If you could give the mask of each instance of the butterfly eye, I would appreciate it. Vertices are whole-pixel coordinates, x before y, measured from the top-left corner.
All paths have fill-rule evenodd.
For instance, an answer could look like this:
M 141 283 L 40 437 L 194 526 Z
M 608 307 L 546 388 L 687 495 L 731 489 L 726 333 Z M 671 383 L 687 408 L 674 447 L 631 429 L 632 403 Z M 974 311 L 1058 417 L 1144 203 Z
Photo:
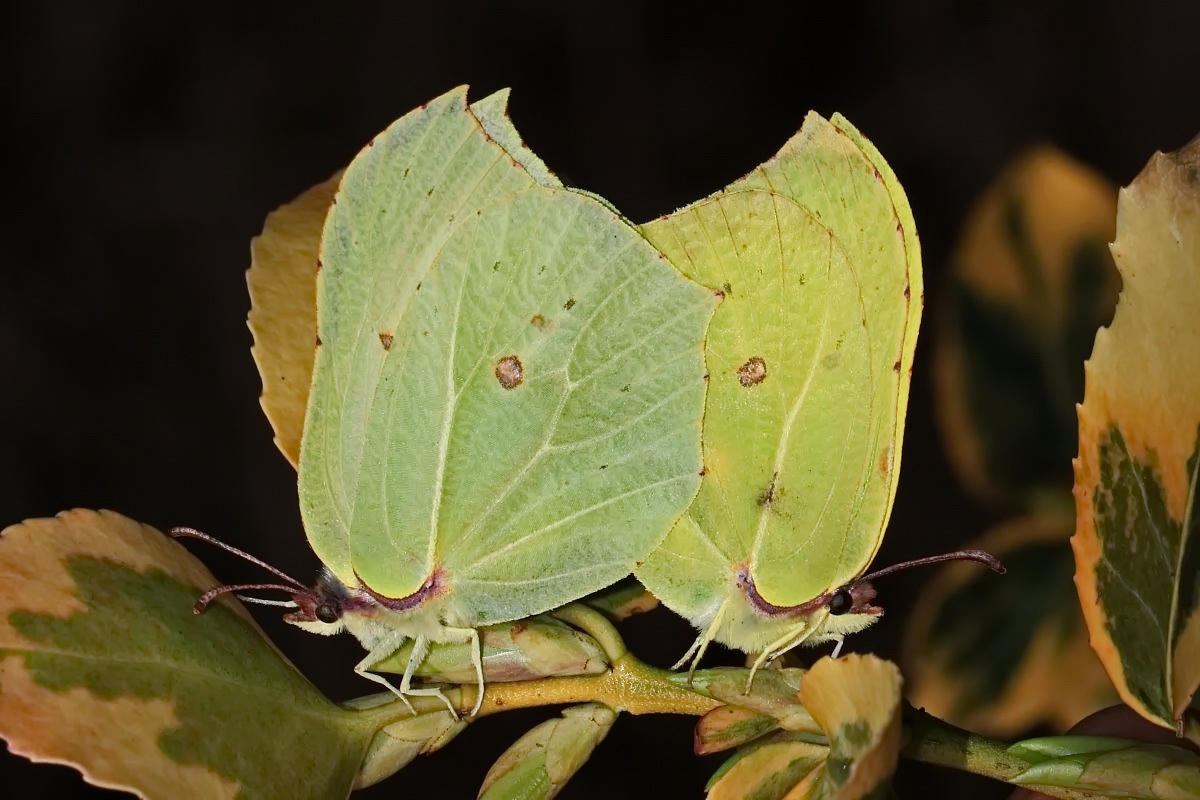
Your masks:
M 853 601 L 850 590 L 847 588 L 838 589 L 830 599 L 828 605 L 830 615 L 842 615 L 850 611 L 853 605 Z
M 314 612 L 316 619 L 324 623 L 335 623 L 340 617 L 340 610 L 335 603 L 329 601 L 325 601 L 315 607 Z

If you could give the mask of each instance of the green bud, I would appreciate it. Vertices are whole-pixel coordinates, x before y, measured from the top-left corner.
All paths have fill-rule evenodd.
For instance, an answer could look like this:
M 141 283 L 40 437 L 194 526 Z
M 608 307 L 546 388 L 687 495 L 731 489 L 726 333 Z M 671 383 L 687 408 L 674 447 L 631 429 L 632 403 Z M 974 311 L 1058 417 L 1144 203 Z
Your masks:
M 1011 779 L 1013 783 L 1035 789 L 1040 786 L 1051 786 L 1090 792 L 1100 796 L 1154 800 L 1181 800 L 1200 797 L 1200 756 L 1182 748 L 1169 745 L 1143 743 L 1135 740 L 1096 736 L 1064 736 L 1030 740 L 1009 747 L 1009 752 L 1029 761 L 1033 766 Z
M 601 704 L 589 703 L 564 709 L 561 717 L 543 722 L 524 735 L 501 756 L 488 772 L 479 795 L 480 800 L 546 800 L 555 796 L 586 761 L 596 746 L 604 739 L 617 717 L 617 712 Z
M 690 688 L 732 706 L 737 706 L 774 719 L 782 730 L 822 735 L 821 729 L 799 700 L 798 691 L 805 669 L 766 669 L 757 671 L 751 693 L 746 694 L 746 684 L 749 674 L 749 670 L 718 669 L 697 671 L 692 678 Z M 686 673 L 671 677 L 674 682 L 686 687 L 688 679 Z
M 608 669 L 610 663 L 597 642 L 587 635 L 551 617 L 540 616 L 480 629 L 484 682 L 506 682 L 538 679 L 546 676 L 600 674 Z M 433 644 L 414 674 L 434 682 L 461 684 L 474 684 L 477 680 L 471 643 L 455 643 Z M 411 639 L 389 657 L 371 668 L 378 671 L 403 673 L 413 646 Z
M 587 597 L 583 602 L 603 614 L 613 622 L 619 622 L 632 616 L 652 610 L 659 605 L 659 601 L 638 582 L 631 580 L 627 582 L 622 582 Z
M 373 785 L 397 772 L 417 757 L 440 749 L 465 728 L 468 722 L 451 713 L 448 709 L 443 708 L 407 717 L 382 727 L 373 738 L 355 780 L 354 788 L 358 789 Z M 379 706 L 398 702 L 392 694 L 378 694 L 352 700 L 343 706 L 362 711 Z

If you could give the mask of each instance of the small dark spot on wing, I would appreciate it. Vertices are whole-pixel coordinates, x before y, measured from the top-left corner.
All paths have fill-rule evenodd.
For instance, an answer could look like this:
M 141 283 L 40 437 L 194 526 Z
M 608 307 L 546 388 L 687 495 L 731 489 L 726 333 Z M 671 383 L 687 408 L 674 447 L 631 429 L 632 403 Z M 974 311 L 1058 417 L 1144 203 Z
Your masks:
M 392 334 L 383 332 L 380 332 L 378 335 L 381 343 L 385 351 L 389 350 L 392 345 L 394 338 Z
M 776 484 L 778 473 L 775 473 L 766 487 L 758 494 L 757 500 L 758 506 L 769 507 L 774 503 L 777 498 L 776 488 Z
M 761 357 L 755 356 L 749 359 L 742 365 L 738 368 L 737 373 L 738 379 L 742 386 L 749 387 L 759 384 L 767 377 L 767 370 L 765 362 Z
M 544 332 L 553 324 L 543 316 L 539 314 L 536 314 L 530 319 L 530 323 L 540 331 Z
M 520 359 L 515 355 L 509 355 L 499 360 L 496 365 L 494 373 L 501 386 L 506 390 L 510 390 L 521 384 L 524 378 L 524 370 Z
M 576 302 L 574 298 L 570 298 L 564 303 L 563 308 L 565 310 L 570 310 L 575 306 Z

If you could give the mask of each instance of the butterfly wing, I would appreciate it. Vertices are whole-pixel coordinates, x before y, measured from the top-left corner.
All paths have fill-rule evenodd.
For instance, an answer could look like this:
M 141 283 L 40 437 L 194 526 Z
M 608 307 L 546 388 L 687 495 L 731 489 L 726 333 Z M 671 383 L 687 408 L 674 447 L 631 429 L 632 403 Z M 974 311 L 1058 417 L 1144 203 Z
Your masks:
M 799 606 L 863 573 L 880 545 L 894 499 L 911 368 L 922 298 L 919 252 L 910 210 L 895 178 L 875 149 L 840 116 L 830 122 L 810 113 L 801 131 L 771 160 L 720 193 L 642 228 L 648 237 L 690 277 L 727 295 L 710 326 L 706 351 L 710 380 L 703 434 L 706 477 L 694 504 L 636 574 L 658 598 L 700 626 L 707 626 L 725 603 L 729 621 L 715 634 L 720 641 L 757 653 L 797 619 L 769 620 L 752 612 L 738 577 L 747 574 L 764 602 L 781 607 Z
M 473 115 L 460 89 L 401 119 L 358 156 L 348 170 L 325 228 L 318 298 L 320 342 L 301 456 L 302 509 L 314 550 L 341 579 L 389 598 L 406 598 L 435 582 L 445 597 L 443 622 L 473 627 L 521 617 L 568 602 L 621 577 L 663 536 L 696 492 L 699 468 L 699 426 L 704 392 L 701 342 L 715 297 L 684 278 L 609 207 L 584 193 L 560 188 L 503 117 L 503 97 Z

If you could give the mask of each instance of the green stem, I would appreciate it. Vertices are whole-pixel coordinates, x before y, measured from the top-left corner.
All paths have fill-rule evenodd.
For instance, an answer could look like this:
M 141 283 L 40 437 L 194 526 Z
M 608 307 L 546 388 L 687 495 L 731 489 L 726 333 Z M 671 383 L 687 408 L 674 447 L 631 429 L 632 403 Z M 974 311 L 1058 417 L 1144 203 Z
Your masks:
M 922 710 L 909 707 L 905 710 L 907 740 L 901 751 L 902 756 L 914 760 L 969 772 L 1007 782 L 1030 767 L 1028 762 L 1009 753 L 1009 743 L 966 731 L 928 714 Z M 1070 800 L 1088 800 L 1108 796 L 1059 787 L 1039 786 L 1035 790 L 1045 795 Z
M 484 716 L 516 708 L 596 702 L 633 714 L 667 713 L 674 714 L 701 715 L 721 705 L 719 701 L 678 685 L 672 679 L 673 673 L 650 666 L 627 653 L 613 662 L 611 670 L 600 675 L 557 677 L 513 683 L 492 683 L 487 686 L 483 703 L 477 716 Z

